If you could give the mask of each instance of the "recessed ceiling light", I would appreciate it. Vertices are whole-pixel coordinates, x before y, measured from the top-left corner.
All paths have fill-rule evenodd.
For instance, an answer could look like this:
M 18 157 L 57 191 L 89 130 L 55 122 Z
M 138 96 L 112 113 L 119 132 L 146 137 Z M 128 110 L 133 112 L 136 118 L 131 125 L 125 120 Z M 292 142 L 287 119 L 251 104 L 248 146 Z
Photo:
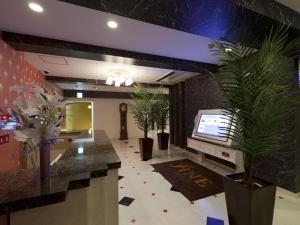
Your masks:
M 84 148 L 82 147 L 78 147 L 77 151 L 79 155 L 80 154 L 83 154 L 84 152 Z
M 34 2 L 30 2 L 28 5 L 30 9 L 36 12 L 41 13 L 43 12 L 43 7 L 40 5 Z
M 118 27 L 118 23 L 115 21 L 111 20 L 107 22 L 107 26 L 113 29 L 116 29 Z

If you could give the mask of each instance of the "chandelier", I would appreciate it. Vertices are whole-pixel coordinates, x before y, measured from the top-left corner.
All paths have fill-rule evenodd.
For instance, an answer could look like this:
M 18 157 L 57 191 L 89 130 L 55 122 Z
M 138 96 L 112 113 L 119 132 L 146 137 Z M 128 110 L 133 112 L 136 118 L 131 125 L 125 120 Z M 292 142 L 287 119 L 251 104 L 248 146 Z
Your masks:
M 106 80 L 106 84 L 109 85 L 114 85 L 116 87 L 120 87 L 123 83 L 125 86 L 129 86 L 134 83 L 133 82 L 132 78 L 128 77 L 129 72 L 123 69 L 111 69 L 110 72 L 111 76 L 109 76 Z

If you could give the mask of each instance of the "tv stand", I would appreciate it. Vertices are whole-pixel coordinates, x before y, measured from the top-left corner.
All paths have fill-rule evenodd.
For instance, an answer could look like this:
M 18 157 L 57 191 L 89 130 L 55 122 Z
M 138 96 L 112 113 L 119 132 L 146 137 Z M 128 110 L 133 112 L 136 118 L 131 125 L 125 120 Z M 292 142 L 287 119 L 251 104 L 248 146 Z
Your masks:
M 244 168 L 243 167 L 243 156 L 242 152 L 214 143 L 200 140 L 193 138 L 189 138 L 188 136 L 187 141 L 187 147 L 197 151 L 200 161 L 204 161 L 204 154 L 207 154 L 224 160 L 232 163 L 235 164 L 236 168 L 236 172 L 242 172 Z

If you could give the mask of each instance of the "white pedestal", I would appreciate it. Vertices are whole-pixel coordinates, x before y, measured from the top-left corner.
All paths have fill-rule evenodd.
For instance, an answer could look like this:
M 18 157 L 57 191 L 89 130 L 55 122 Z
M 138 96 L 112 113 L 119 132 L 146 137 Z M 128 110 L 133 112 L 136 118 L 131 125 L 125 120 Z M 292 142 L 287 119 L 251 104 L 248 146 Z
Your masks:
M 215 144 L 202 141 L 190 138 L 187 138 L 187 147 L 191 148 L 197 151 L 198 151 L 198 158 L 201 163 L 204 159 L 204 154 L 208 154 L 232 163 L 236 165 L 236 172 L 241 172 L 244 170 L 243 165 L 243 156 L 242 152 Z

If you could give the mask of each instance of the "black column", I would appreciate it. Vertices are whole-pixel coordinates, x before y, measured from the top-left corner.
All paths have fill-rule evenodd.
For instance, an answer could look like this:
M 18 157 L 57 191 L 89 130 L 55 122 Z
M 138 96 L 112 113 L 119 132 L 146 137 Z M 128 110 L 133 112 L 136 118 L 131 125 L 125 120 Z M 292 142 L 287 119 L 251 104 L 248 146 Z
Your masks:
M 179 141 L 178 145 L 182 148 L 186 148 L 186 130 L 185 111 L 185 86 L 184 82 L 182 82 L 178 84 L 178 120 L 179 128 L 178 126 L 179 132 L 178 130 L 179 136 L 178 134 Z
M 175 99 L 174 92 L 174 88 L 173 86 L 169 88 L 169 99 L 170 103 L 168 104 L 170 104 L 169 111 L 169 121 L 170 137 L 170 144 L 174 144 L 174 112 L 173 108 L 174 104 L 174 97 Z
M 260 178 L 275 184 L 288 190 L 294 192 L 300 192 L 300 151 L 300 107 L 299 105 L 293 109 L 286 109 L 291 112 L 290 115 L 290 119 L 287 123 L 286 129 L 283 134 L 284 138 L 282 142 L 282 146 L 280 150 L 271 155 L 261 156 L 256 160 L 255 165 L 256 176 Z M 299 77 L 299 71 L 298 60 L 294 64 L 295 72 L 293 77 L 291 77 L 290 86 L 292 91 L 298 93 L 298 95 L 294 97 L 300 99 L 299 86 L 298 75 Z
M 296 117 L 297 124 L 296 129 L 296 142 L 295 140 L 296 148 L 296 174 L 295 172 L 296 178 L 296 188 L 295 192 L 300 192 L 300 106 L 297 108 Z M 300 59 L 299 57 L 295 63 L 296 73 L 296 87 L 298 90 L 299 100 L 300 98 Z
M 179 115 L 178 111 L 179 103 L 179 85 L 177 84 L 175 85 L 174 86 L 174 103 L 173 107 L 174 125 L 174 145 L 179 146 L 179 125 L 180 127 L 179 120 Z

